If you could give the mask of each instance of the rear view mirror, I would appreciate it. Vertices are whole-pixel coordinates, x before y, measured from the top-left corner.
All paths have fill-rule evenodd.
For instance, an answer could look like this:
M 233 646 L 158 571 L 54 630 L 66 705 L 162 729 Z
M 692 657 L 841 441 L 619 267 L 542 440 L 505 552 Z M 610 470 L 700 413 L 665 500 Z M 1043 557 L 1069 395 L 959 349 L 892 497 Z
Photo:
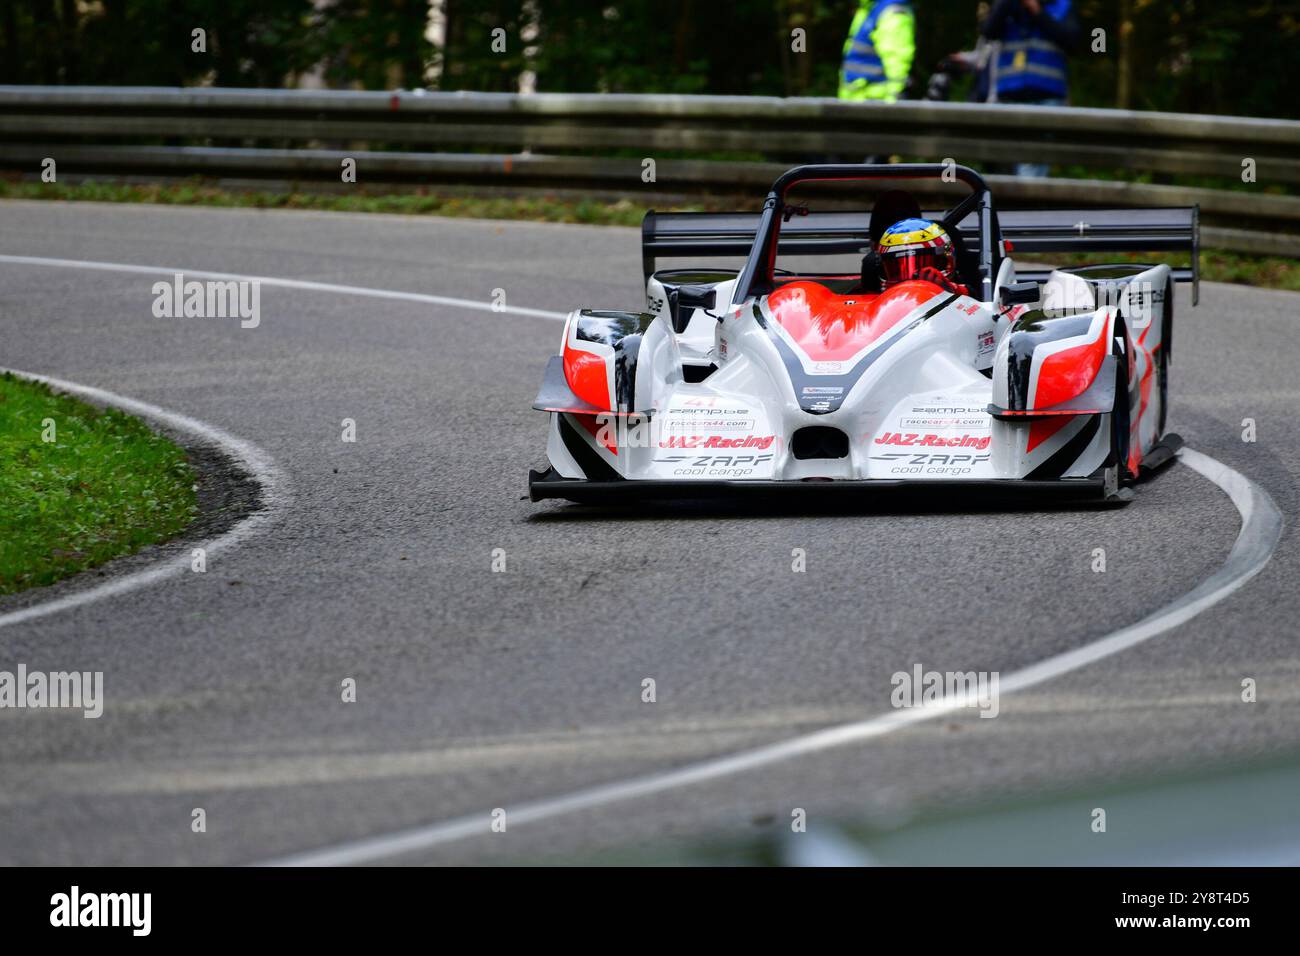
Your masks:
M 711 285 L 690 285 L 674 286 L 665 284 L 673 330 L 679 334 L 684 332 L 695 310 L 701 308 L 707 311 L 716 307 L 716 289 Z
M 1001 287 L 999 295 L 999 302 L 1004 308 L 1018 304 L 1030 304 L 1038 302 L 1040 295 L 1040 290 L 1038 284 L 1033 282 L 1023 282 Z
M 715 307 L 716 301 L 716 290 L 713 286 L 693 285 L 685 285 L 678 287 L 677 301 L 680 306 L 686 307 L 711 309 Z

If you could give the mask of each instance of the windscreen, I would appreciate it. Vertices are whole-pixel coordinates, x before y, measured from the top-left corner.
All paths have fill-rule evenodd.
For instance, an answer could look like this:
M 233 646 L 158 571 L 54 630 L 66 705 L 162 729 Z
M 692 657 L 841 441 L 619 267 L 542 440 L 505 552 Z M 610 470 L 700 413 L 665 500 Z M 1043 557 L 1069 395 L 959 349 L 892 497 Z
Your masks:
M 786 192 L 786 209 L 778 228 L 778 251 L 774 261 L 773 281 L 777 284 L 797 278 L 814 278 L 832 286 L 852 287 L 861 277 L 863 260 L 883 231 L 900 220 L 919 217 L 938 218 L 970 194 L 970 188 L 961 182 L 947 183 L 933 176 L 925 179 L 890 180 L 810 181 L 797 183 Z

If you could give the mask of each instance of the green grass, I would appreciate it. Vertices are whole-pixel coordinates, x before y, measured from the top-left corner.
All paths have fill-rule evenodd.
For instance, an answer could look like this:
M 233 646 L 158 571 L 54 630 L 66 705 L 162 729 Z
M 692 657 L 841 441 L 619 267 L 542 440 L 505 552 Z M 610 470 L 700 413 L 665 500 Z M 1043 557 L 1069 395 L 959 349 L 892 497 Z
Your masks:
M 103 410 L 7 373 L 0 375 L 0 595 L 42 585 L 174 536 L 188 525 L 197 513 L 195 476 L 183 449 L 156 433 L 137 418 L 113 409 Z
M 227 190 L 198 182 L 171 184 L 134 185 L 91 182 L 73 185 L 18 182 L 0 179 L 0 198 L 45 199 L 283 209 L 309 209 L 356 212 L 391 213 L 623 226 L 639 226 L 648 206 L 628 199 L 615 201 L 575 200 L 546 196 L 487 197 L 438 195 L 426 192 L 368 194 L 362 189 L 345 194 Z M 1300 291 L 1300 262 L 1290 258 L 1255 256 L 1203 249 L 1201 275 L 1204 280 Z M 737 201 L 729 199 L 703 199 L 698 203 L 670 208 L 685 210 L 723 210 L 735 207 Z M 1059 265 L 1087 264 L 1087 257 L 1056 256 Z M 1106 258 L 1124 260 L 1123 255 L 1111 255 Z
M 627 200 L 608 202 L 557 199 L 550 197 L 465 197 L 437 195 L 425 192 L 368 194 L 364 189 L 340 193 L 237 191 L 196 183 L 136 185 L 89 182 L 74 185 L 0 181 L 0 198 L 35 199 L 279 209 L 308 209 L 334 211 L 407 214 L 630 226 L 639 226 L 647 207 Z

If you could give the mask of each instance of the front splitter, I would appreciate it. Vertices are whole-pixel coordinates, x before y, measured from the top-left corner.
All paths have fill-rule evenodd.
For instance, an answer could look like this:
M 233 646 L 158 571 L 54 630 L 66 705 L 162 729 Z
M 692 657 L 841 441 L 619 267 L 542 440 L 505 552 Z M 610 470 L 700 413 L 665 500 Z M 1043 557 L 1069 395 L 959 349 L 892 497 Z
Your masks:
M 773 481 L 769 480 L 643 480 L 593 481 L 565 478 L 552 468 L 543 473 L 532 469 L 529 474 L 529 494 L 532 501 L 557 498 L 587 504 L 630 503 L 639 501 L 780 498 L 798 497 L 805 500 L 835 498 L 865 500 L 882 493 L 921 492 L 1004 498 L 1044 495 L 1097 500 L 1105 498 L 1105 482 L 1100 478 L 1064 479 L 1051 481 L 951 479 L 945 480 L 911 479 Z

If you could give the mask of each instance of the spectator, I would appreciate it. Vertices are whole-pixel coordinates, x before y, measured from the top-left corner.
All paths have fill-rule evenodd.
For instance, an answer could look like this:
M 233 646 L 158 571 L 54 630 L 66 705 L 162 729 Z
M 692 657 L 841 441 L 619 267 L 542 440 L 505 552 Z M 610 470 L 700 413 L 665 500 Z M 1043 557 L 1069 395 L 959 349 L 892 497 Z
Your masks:
M 860 6 L 853 19 L 848 38 L 845 43 L 839 97 L 848 100 L 876 100 L 890 102 L 897 100 L 907 88 L 915 50 L 914 15 L 909 0 L 860 0 Z
M 980 31 L 983 37 L 1000 44 L 990 82 L 991 99 L 997 101 L 1052 106 L 1065 106 L 1068 93 L 1066 55 L 1077 46 L 1080 28 L 1070 0 L 997 0 Z M 1018 164 L 1017 175 L 1042 177 L 1047 175 L 1047 166 L 1043 164 Z
M 967 99 L 972 102 L 989 102 L 992 98 L 992 91 L 990 87 L 991 60 L 996 51 L 997 44 L 983 35 L 983 28 L 990 11 L 989 3 L 985 0 L 981 0 L 976 7 L 976 27 L 977 39 L 973 58 L 975 79 Z

